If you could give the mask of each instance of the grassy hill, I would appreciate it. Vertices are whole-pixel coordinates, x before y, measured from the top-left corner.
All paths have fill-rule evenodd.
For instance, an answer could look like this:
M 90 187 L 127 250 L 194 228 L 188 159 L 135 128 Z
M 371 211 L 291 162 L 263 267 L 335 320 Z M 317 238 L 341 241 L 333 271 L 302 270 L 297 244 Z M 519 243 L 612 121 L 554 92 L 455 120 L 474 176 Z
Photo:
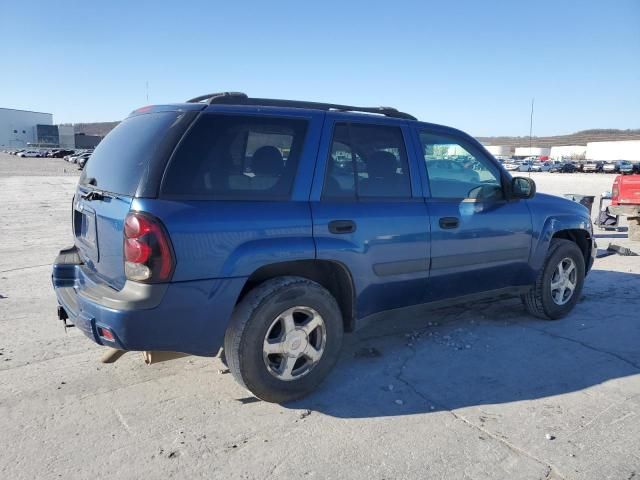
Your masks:
M 74 124 L 75 133 L 83 133 L 87 135 L 91 135 L 104 136 L 110 131 L 117 126 L 119 122 L 97 122 L 95 123 L 78 123 Z
M 532 136 L 531 145 L 535 147 L 546 147 L 566 145 L 585 145 L 589 142 L 604 141 L 640 140 L 640 129 L 616 130 L 618 129 L 593 129 L 576 132 L 572 134 L 555 136 L 542 137 Z M 515 137 L 500 136 L 496 137 L 476 137 L 480 142 L 486 145 L 494 145 L 520 147 L 528 147 L 530 143 L 529 137 Z

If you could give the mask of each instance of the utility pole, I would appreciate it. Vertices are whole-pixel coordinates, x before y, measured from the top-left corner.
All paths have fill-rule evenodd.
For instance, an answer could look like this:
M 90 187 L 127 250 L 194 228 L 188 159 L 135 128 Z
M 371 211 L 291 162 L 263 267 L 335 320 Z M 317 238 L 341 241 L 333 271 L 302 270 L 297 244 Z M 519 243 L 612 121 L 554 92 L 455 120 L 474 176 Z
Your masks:
M 530 136 L 529 134 L 530 140 L 530 149 L 529 154 L 531 157 L 532 143 L 532 128 L 533 122 L 534 102 L 535 98 L 532 98 L 531 103 L 530 122 Z

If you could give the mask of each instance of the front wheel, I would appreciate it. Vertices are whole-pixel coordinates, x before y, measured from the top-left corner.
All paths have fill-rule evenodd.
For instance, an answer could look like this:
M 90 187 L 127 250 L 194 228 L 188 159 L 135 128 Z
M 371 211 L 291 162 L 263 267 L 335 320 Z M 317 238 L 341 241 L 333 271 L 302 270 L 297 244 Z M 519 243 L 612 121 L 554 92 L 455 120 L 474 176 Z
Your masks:
M 257 397 L 266 401 L 279 403 L 301 398 L 317 388 L 334 366 L 340 352 L 343 335 L 342 315 L 335 299 L 327 290 L 317 283 L 304 278 L 289 276 L 268 280 L 252 290 L 239 302 L 235 309 L 225 336 L 224 349 L 229 368 L 235 379 Z
M 567 315 L 573 308 L 579 299 L 583 286 L 585 274 L 585 261 L 581 250 L 574 242 L 564 239 L 553 239 L 550 245 L 544 265 L 539 274 L 535 284 L 529 292 L 522 296 L 523 302 L 529 313 L 542 319 L 553 320 L 559 319 Z

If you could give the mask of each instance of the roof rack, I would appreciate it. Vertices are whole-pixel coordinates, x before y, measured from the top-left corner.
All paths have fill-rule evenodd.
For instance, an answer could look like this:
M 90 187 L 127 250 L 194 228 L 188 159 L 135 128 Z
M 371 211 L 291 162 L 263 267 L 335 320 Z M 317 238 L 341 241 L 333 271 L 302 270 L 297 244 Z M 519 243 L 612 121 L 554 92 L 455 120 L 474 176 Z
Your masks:
M 223 104 L 246 105 L 301 108 L 316 109 L 329 111 L 332 110 L 346 112 L 358 112 L 380 114 L 389 117 L 413 120 L 417 120 L 414 116 L 391 107 L 361 107 L 346 105 L 316 102 L 288 100 L 257 98 L 250 98 L 246 94 L 239 92 L 222 92 L 203 95 L 188 100 L 187 103 L 196 103 L 206 101 L 207 104 Z

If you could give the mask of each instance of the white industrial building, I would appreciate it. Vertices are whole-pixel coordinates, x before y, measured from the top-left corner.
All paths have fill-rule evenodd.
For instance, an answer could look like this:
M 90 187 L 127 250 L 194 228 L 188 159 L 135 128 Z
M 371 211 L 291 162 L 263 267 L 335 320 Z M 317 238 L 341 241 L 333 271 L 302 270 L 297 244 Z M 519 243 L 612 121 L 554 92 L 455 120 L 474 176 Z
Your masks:
M 551 147 L 549 157 L 555 160 L 570 159 L 575 160 L 584 159 L 587 149 L 587 145 L 566 145 L 562 146 L 555 146 Z
M 586 150 L 586 158 L 592 160 L 601 160 L 606 161 L 617 160 L 640 161 L 640 140 L 630 140 L 626 141 L 614 141 L 592 142 L 587 143 Z
M 484 146 L 494 157 L 498 158 L 507 157 L 511 157 L 513 153 L 513 147 L 507 146 L 489 145 Z
M 30 111 L 5 108 L 0 108 L 0 147 L 24 148 L 29 143 L 36 143 L 38 134 L 37 125 L 53 125 L 53 115 L 49 113 L 36 112 Z
M 548 157 L 550 154 L 550 148 L 538 147 L 515 147 L 514 157 Z

